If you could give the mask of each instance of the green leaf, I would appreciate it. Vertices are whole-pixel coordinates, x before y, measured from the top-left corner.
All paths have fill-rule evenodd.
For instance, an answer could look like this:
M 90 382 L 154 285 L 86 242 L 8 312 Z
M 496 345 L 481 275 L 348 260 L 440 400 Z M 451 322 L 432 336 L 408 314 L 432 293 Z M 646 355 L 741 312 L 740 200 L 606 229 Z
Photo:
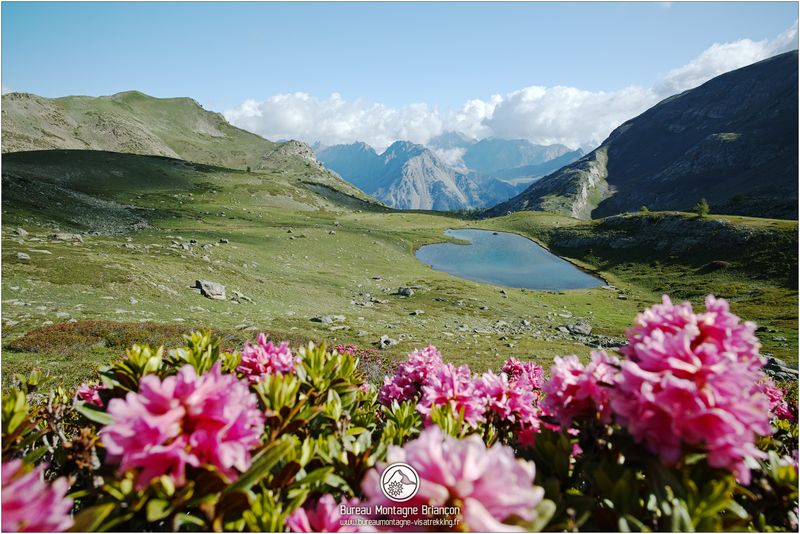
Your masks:
M 544 499 L 536 506 L 536 516 L 534 520 L 527 525 L 530 531 L 539 532 L 543 531 L 546 526 L 555 513 L 557 507 L 555 503 L 548 499 Z
M 147 520 L 150 522 L 155 522 L 165 518 L 170 514 L 170 501 L 159 499 L 152 499 L 147 503 L 146 514 Z
M 92 421 L 102 425 L 107 425 L 113 422 L 113 417 L 102 409 L 94 405 L 83 402 L 75 402 L 75 409 L 85 417 Z
M 74 523 L 70 531 L 75 532 L 90 532 L 97 531 L 102 523 L 115 508 L 115 503 L 107 503 L 95 506 L 83 510 L 74 516 Z
M 268 475 L 273 467 L 288 453 L 292 446 L 291 442 L 283 441 L 278 441 L 270 444 L 260 453 L 250 467 L 238 480 L 229 486 L 223 491 L 223 495 L 238 491 L 246 491 L 256 484 Z

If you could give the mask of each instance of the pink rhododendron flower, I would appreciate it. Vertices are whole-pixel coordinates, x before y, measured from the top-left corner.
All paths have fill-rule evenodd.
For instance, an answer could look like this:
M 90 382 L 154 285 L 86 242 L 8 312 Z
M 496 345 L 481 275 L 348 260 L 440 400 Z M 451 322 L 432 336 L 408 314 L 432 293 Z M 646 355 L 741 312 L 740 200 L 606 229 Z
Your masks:
M 77 400 L 100 407 L 103 407 L 103 402 L 99 394 L 100 391 L 106 389 L 103 385 L 99 384 L 89 385 L 84 383 L 77 389 L 76 396 Z
M 772 379 L 766 378 L 760 382 L 760 391 L 765 395 L 769 402 L 770 408 L 770 412 L 776 417 L 780 419 L 793 420 L 794 416 L 784 396 L 785 394 L 784 390 L 776 386 Z
M 628 331 L 629 345 L 620 350 L 627 356 L 613 392 L 612 403 L 615 414 L 636 440 L 642 442 L 668 466 L 682 458 L 685 446 L 707 450 L 709 466 L 732 470 L 742 484 L 749 484 L 751 474 L 744 460 L 748 457 L 764 457 L 754 444 L 756 436 L 770 434 L 768 399 L 760 390 L 762 358 L 758 353 L 759 345 L 753 323 L 743 323 L 730 312 L 726 301 L 707 296 L 705 313 L 695 313 L 689 303 L 673 305 L 668 297 L 664 296 L 663 303 L 652 307 L 637 317 L 633 328 Z
M 139 393 L 129 392 L 125 399 L 111 399 L 108 410 L 114 421 L 101 430 L 101 436 L 110 460 L 119 462 L 121 471 L 137 468 L 141 470 L 137 480 L 138 487 L 142 487 L 155 478 L 168 473 L 178 486 L 185 484 L 185 466 L 212 465 L 231 480 L 237 478 L 237 471 L 245 471 L 250 465 L 250 450 L 259 445 L 265 419 L 258 408 L 255 395 L 249 391 L 247 384 L 230 374 L 221 374 L 218 362 L 208 373 L 198 376 L 192 365 L 184 365 L 177 374 L 161 380 L 156 375 L 146 375 L 141 379 Z
M 528 442 L 532 438 L 527 431 L 532 430 L 534 434 L 539 431 L 540 423 L 538 415 L 539 411 L 536 405 L 537 395 L 533 390 L 520 385 L 519 381 L 511 382 L 506 372 L 496 376 L 493 372 L 487 372 L 475 382 L 476 390 L 483 399 L 485 410 L 485 415 L 495 415 L 499 420 L 509 422 L 514 424 L 518 433 L 523 432 L 525 437 L 524 441 Z
M 613 384 L 619 363 L 618 359 L 609 355 L 604 351 L 592 351 L 590 364 L 584 367 L 576 356 L 557 357 L 551 371 L 551 378 L 542 386 L 546 396 L 541 403 L 543 410 L 555 416 L 564 429 L 570 427 L 574 419 L 581 417 L 595 417 L 605 424 L 611 420 L 610 389 Z
M 265 376 L 280 373 L 292 373 L 301 359 L 293 355 L 286 340 L 277 347 L 268 341 L 266 334 L 260 333 L 257 338 L 257 345 L 246 343 L 243 349 L 241 361 L 236 371 L 242 373 L 252 384 L 264 380 Z
M 341 505 L 354 506 L 358 504 L 358 499 L 347 500 L 343 499 L 338 504 L 332 495 L 326 493 L 317 502 L 312 505 L 297 509 L 286 518 L 285 524 L 289 531 L 305 533 L 318 532 L 364 532 L 365 530 L 357 525 L 348 525 L 346 521 L 355 517 L 341 514 Z
M 69 484 L 66 478 L 60 477 L 48 485 L 43 479 L 44 465 L 37 466 L 29 472 L 25 472 L 23 461 L 18 458 L 2 465 L 2 532 L 56 532 L 65 531 L 74 524 L 70 514 L 73 503 L 72 499 L 65 497 L 69 490 Z
M 390 405 L 394 399 L 400 402 L 415 398 L 420 394 L 422 386 L 428 382 L 429 377 L 440 369 L 443 365 L 440 352 L 432 345 L 422 349 L 418 349 L 408 355 L 407 361 L 399 364 L 393 377 L 386 377 L 383 385 L 380 390 L 378 399 L 381 404 Z
M 544 373 L 542 368 L 534 362 L 523 362 L 513 357 L 506 360 L 501 370 L 509 375 L 509 380 L 512 384 L 525 385 L 533 389 L 537 390 L 541 388 L 544 378 Z
M 439 427 L 431 426 L 422 432 L 418 439 L 409 442 L 402 448 L 391 446 L 387 454 L 387 464 L 404 461 L 416 469 L 420 479 L 418 494 L 401 505 L 406 506 L 445 506 L 457 502 L 461 503 L 461 521 L 469 530 L 486 532 L 521 531 L 521 527 L 503 522 L 518 520 L 527 522 L 535 519 L 537 506 L 545 495 L 543 489 L 534 485 L 535 464 L 516 459 L 510 447 L 497 444 L 488 449 L 478 436 L 473 435 L 461 440 L 443 434 Z M 380 489 L 381 467 L 369 471 L 361 485 L 370 505 L 391 505 Z
M 473 427 L 483 420 L 486 403 L 481 391 L 477 386 L 468 366 L 456 367 L 448 363 L 429 376 L 426 384 L 422 386 L 422 396 L 417 408 L 421 413 L 429 415 L 434 407 L 439 406 L 449 407 L 453 414 L 459 418 L 462 414 L 465 422 Z

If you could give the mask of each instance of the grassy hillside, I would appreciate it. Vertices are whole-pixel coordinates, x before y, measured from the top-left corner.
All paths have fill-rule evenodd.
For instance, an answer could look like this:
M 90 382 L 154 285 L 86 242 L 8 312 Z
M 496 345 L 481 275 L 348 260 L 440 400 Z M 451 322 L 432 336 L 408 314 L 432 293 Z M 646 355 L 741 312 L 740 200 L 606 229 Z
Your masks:
M 254 134 L 230 125 L 221 114 L 208 111 L 190 98 L 155 98 L 136 91 L 130 91 L 102 97 L 73 96 L 51 99 L 24 93 L 10 93 L 2 96 L 3 152 L 56 149 L 102 150 L 127 153 L 166 156 L 213 165 L 242 169 L 257 166 L 261 157 L 275 149 L 276 144 Z
M 443 240 L 444 229 L 476 226 L 519 232 L 555 247 L 566 236 L 605 235 L 610 229 L 564 217 L 532 213 L 475 222 L 450 215 L 391 211 L 345 190 L 333 178 L 295 159 L 272 170 L 246 173 L 166 158 L 96 152 L 54 151 L 3 155 L 2 241 L 3 359 L 4 377 L 37 366 L 71 384 L 83 378 L 96 366 L 117 355 L 126 342 L 149 332 L 151 341 L 169 340 L 190 327 L 209 326 L 226 334 L 233 345 L 263 329 L 280 338 L 354 343 L 374 348 L 383 334 L 400 342 L 380 353 L 392 358 L 429 343 L 439 345 L 451 361 L 470 364 L 477 370 L 498 365 L 510 355 L 534 358 L 545 364 L 556 355 L 575 353 L 585 358 L 592 346 L 617 343 L 637 311 L 656 300 L 662 290 L 696 299 L 709 290 L 732 298 L 734 310 L 775 330 L 761 336 L 768 351 L 794 362 L 797 346 L 796 289 L 778 283 L 779 275 L 758 281 L 756 263 L 700 275 L 685 257 L 662 261 L 657 271 L 643 258 L 624 253 L 624 261 L 611 262 L 612 254 L 566 250 L 564 254 L 599 272 L 616 287 L 558 292 L 525 291 L 469 282 L 435 271 L 416 260 L 412 252 L 423 244 Z M 791 223 L 742 219 L 737 225 L 779 232 L 796 249 Z M 225 284 L 228 300 L 209 300 L 190 288 L 198 278 Z M 593 327 L 591 336 L 574 335 L 559 328 L 585 320 Z M 48 237 L 56 231 L 83 233 L 83 242 L 58 241 Z M 400 286 L 415 288 L 411 298 L 395 294 Z M 118 321 L 117 326 L 78 322 L 101 320 Z M 330 315 L 331 324 L 311 319 Z M 787 256 L 785 270 L 797 267 Z

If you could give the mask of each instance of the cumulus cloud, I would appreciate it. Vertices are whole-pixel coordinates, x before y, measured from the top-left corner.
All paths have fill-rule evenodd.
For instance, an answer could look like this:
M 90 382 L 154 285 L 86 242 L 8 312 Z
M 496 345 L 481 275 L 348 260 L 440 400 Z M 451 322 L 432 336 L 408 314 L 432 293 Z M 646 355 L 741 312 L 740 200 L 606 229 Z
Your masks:
M 671 70 L 649 87 L 630 86 L 612 91 L 588 91 L 573 87 L 557 86 L 552 87 L 532 86 L 505 94 L 467 101 L 459 109 L 442 111 L 425 103 L 417 103 L 398 108 L 360 100 L 346 101 L 336 92 L 324 100 L 302 92 L 275 95 L 263 101 L 248 100 L 224 113 L 228 120 L 238 126 L 274 140 L 291 138 L 328 145 L 363 141 L 380 150 L 400 139 L 424 144 L 433 137 L 447 131 L 461 132 L 471 137 L 523 138 L 538 144 L 561 143 L 572 148 L 594 146 L 602 142 L 613 129 L 666 97 L 697 86 L 718 75 L 797 47 L 798 27 L 796 23 L 773 40 L 753 41 L 749 39 L 714 44 L 685 65 Z M 462 154 L 459 150 L 438 150 L 438 155 L 447 161 L 457 165 Z
M 661 80 L 655 85 L 654 90 L 659 96 L 666 97 L 695 87 L 723 73 L 740 68 L 777 54 L 797 48 L 798 26 L 797 20 L 794 25 L 772 40 L 751 41 L 749 38 L 727 43 L 716 43 L 685 65 L 672 70 Z
M 275 95 L 262 102 L 247 100 L 237 108 L 224 112 L 225 116 L 231 123 L 271 139 L 299 139 L 311 142 L 318 141 L 326 145 L 363 141 L 373 146 L 384 148 L 399 139 L 422 143 L 441 132 L 443 127 L 442 118 L 437 110 L 429 108 L 426 103 L 412 104 L 405 107 L 394 109 L 378 103 L 369 103 L 359 100 L 347 102 L 336 92 L 326 99 L 319 99 L 306 93 L 296 93 Z
M 495 137 L 506 138 L 523 138 L 538 144 L 563 144 L 573 148 L 583 145 L 597 146 L 613 129 L 626 120 L 642 112 L 656 102 L 652 91 L 634 86 L 611 92 L 592 92 L 570 87 L 557 86 L 550 88 L 533 86 L 509 94 L 496 107 L 492 116 L 483 121 Z

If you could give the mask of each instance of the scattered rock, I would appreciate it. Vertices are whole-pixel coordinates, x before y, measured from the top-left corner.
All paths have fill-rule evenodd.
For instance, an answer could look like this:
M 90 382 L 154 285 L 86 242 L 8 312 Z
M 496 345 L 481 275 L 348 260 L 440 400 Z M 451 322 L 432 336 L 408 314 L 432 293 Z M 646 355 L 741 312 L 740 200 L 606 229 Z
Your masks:
M 21 261 L 30 261 L 31 259 L 30 255 L 27 254 L 22 252 L 17 252 L 16 254 L 16 258 Z
M 783 361 L 777 358 L 771 356 L 767 356 L 767 362 L 764 367 L 764 371 L 775 380 L 780 381 L 792 381 L 796 382 L 798 379 L 798 369 L 790 367 Z
M 49 235 L 49 238 L 55 240 L 60 241 L 79 242 L 83 243 L 83 239 L 80 234 L 66 233 L 56 233 Z
M 592 328 L 590 324 L 581 321 L 571 325 L 567 327 L 570 333 L 578 335 L 591 335 Z
M 346 317 L 343 315 L 333 315 L 332 318 L 334 322 L 336 322 L 341 323 L 346 321 Z
M 398 341 L 389 337 L 388 335 L 381 335 L 379 342 L 379 347 L 382 349 L 388 348 L 398 344 Z
M 312 318 L 311 319 L 312 322 L 316 322 L 324 324 L 333 324 L 333 318 L 330 316 L 324 315 L 326 316 L 316 316 Z
M 253 301 L 251 298 L 245 295 L 238 291 L 233 290 L 232 294 L 234 299 L 250 302 L 252 303 Z
M 620 294 L 616 297 L 620 300 L 628 300 L 628 299 L 627 295 L 623 294 Z
M 410 315 L 415 316 L 421 315 L 425 313 L 424 310 L 418 309 L 411 312 Z
M 189 242 L 191 245 L 194 245 L 198 243 L 199 242 L 195 239 L 190 239 Z
M 41 254 L 50 255 L 52 254 L 52 252 L 48 250 L 44 249 L 29 249 L 28 248 L 29 252 Z
M 530 321 L 526 320 L 522 320 L 521 323 L 523 326 L 527 327 L 531 326 L 532 323 Z
M 410 297 L 414 295 L 414 291 L 412 288 L 408 287 L 399 287 L 397 291 L 398 295 L 406 297 Z
M 222 244 L 228 244 L 229 242 L 229 240 L 225 238 L 221 238 L 220 240 L 219 238 L 219 243 Z
M 773 336 L 773 341 L 780 342 L 787 342 L 787 338 L 782 336 Z
M 201 294 L 209 299 L 220 300 L 226 300 L 225 286 L 219 283 L 205 280 L 196 280 L 195 287 L 200 290 Z
M 13 229 L 13 233 L 18 236 L 22 237 L 26 237 L 30 234 L 27 231 L 22 228 L 17 228 Z
M 336 233 L 336 231 L 334 230 L 330 230 L 328 233 L 328 234 L 333 235 L 337 234 Z
M 131 305 L 135 305 L 138 304 L 138 300 L 136 298 L 132 297 L 130 297 L 129 301 Z

